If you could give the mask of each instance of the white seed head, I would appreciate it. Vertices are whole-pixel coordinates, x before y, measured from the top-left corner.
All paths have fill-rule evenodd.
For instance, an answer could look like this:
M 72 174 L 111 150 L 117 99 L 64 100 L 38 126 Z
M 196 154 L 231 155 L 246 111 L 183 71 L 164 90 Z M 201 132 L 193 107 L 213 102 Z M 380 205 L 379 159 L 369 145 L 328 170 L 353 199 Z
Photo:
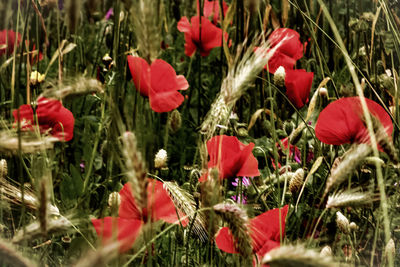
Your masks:
M 327 98 L 329 97 L 327 88 L 323 87 L 322 86 L 319 90 L 319 96 L 322 97 L 327 97 Z
M 339 211 L 337 212 L 336 213 L 336 223 L 339 228 L 343 233 L 348 234 L 350 231 L 350 224 L 348 219 Z
M 332 250 L 330 246 L 327 245 L 323 247 L 320 253 L 321 256 L 326 257 L 331 257 L 332 255 Z
M 355 231 L 359 228 L 355 222 L 351 222 L 349 225 L 350 230 Z
M 391 238 L 388 242 L 385 247 L 385 252 L 386 256 L 391 255 L 389 254 L 394 255 L 395 255 L 395 244 L 393 239 Z
M 108 204 L 111 207 L 115 205 L 119 206 L 121 202 L 121 200 L 120 196 L 118 192 L 113 192 L 109 195 Z
M 276 85 L 282 87 L 285 85 L 285 78 L 286 74 L 285 70 L 283 66 L 280 66 L 276 71 L 274 74 L 274 78 L 273 78 L 275 86 Z
M 43 75 L 41 74 L 37 71 L 32 71 L 34 72 L 31 72 L 30 78 L 30 82 L 32 85 L 36 85 L 42 83 L 44 81 L 45 77 L 44 73 Z
M 156 153 L 154 161 L 155 165 L 155 168 L 163 168 L 167 166 L 167 161 L 168 157 L 167 155 L 167 151 L 163 149 L 161 149 Z

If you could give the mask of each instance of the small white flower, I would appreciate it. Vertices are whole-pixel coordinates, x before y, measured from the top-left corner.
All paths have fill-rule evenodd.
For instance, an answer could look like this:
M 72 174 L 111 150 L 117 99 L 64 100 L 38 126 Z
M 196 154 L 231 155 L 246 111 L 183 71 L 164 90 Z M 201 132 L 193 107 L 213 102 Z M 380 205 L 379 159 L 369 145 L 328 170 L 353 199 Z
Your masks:
M 163 149 L 161 149 L 156 153 L 154 161 L 155 165 L 155 168 L 163 168 L 167 166 L 167 160 L 168 158 L 167 151 Z

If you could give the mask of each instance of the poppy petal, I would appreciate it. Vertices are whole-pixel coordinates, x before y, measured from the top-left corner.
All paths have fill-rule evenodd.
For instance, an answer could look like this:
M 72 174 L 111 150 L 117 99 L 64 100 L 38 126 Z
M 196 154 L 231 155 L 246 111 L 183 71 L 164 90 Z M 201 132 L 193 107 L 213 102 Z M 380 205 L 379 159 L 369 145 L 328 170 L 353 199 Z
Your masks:
M 316 137 L 323 143 L 334 145 L 339 145 L 347 143 L 365 143 L 368 139 L 368 132 L 361 119 L 362 113 L 361 103 L 359 97 L 348 97 L 346 98 L 342 98 L 331 103 L 323 110 L 321 112 L 318 118 L 315 128 Z M 393 125 L 390 117 L 386 111 L 377 103 L 369 99 L 365 98 L 369 111 L 380 120 L 388 135 L 391 136 L 393 129 Z
M 150 180 L 147 189 L 148 198 L 147 201 L 148 206 L 147 207 L 147 211 L 151 211 L 151 216 L 154 221 L 162 220 L 168 223 L 179 223 L 180 218 L 183 226 L 187 226 L 188 220 L 189 219 L 183 218 L 185 215 L 179 211 L 179 219 L 177 214 L 177 210 L 169 194 L 165 188 L 164 189 L 163 183 L 157 180 Z
M 38 105 L 36 111 L 37 116 L 39 125 L 42 132 L 44 132 L 51 128 L 51 134 L 58 138 L 62 141 L 69 141 L 73 138 L 74 122 L 75 121 L 72 112 L 65 108 L 60 101 L 53 99 L 48 99 L 41 96 L 38 100 Z
M 272 73 L 273 75 L 280 66 L 284 67 L 285 70 L 292 69 L 293 69 L 296 62 L 296 60 L 291 57 L 286 55 L 282 53 L 278 50 L 277 49 L 268 61 L 268 65 L 267 63 L 263 68 Z
M 295 106 L 295 107 L 299 109 L 303 107 L 308 101 L 312 83 L 314 74 L 313 72 L 308 72 L 302 69 L 296 70 L 291 70 L 287 69 L 286 72 L 285 78 L 286 94 L 289 99 Z
M 254 147 L 254 143 L 251 143 L 245 147 L 242 152 L 242 159 L 241 159 L 243 163 L 240 169 L 237 173 L 237 176 L 247 176 L 249 177 L 260 176 L 260 173 L 258 167 L 258 162 L 257 160 L 252 153 L 252 151 Z
M 216 235 L 215 240 L 217 247 L 223 251 L 229 253 L 238 253 L 238 252 L 235 247 L 234 237 L 233 236 L 230 231 L 228 227 L 224 227 L 220 229 Z
M 140 220 L 142 216 L 141 217 L 141 212 L 137 206 L 133 195 L 131 187 L 131 183 L 126 183 L 120 191 L 119 194 L 121 198 L 121 202 L 119 208 L 119 215 L 121 218 L 128 219 L 133 219 Z
M 21 127 L 22 129 L 29 128 L 27 129 L 32 128 L 33 123 L 34 119 L 33 111 L 31 106 L 26 104 L 19 106 L 19 109 L 14 109 L 12 113 L 15 120 L 14 123 L 15 125 L 18 121 L 18 110 L 19 110 L 19 119 L 21 122 Z
M 256 253 L 262 249 L 266 242 L 271 241 L 280 242 L 281 231 L 282 229 L 282 237 L 285 232 L 285 222 L 286 216 L 288 212 L 288 204 L 283 207 L 270 210 L 250 220 L 251 235 L 253 242 L 253 248 Z M 281 219 L 279 219 L 279 214 L 281 215 Z M 266 252 L 263 251 L 265 255 Z
M 113 237 L 116 237 L 120 244 L 119 250 L 121 254 L 122 253 L 130 249 L 134 243 L 140 232 L 142 224 L 141 220 L 106 217 L 102 219 L 93 219 L 91 220 L 94 227 L 98 236 L 102 239 L 102 244 L 107 244 L 113 241 Z
M 268 39 L 272 47 L 273 47 L 279 44 L 278 51 L 287 56 L 297 60 L 303 57 L 303 45 L 300 40 L 300 34 L 294 30 L 286 28 L 278 28 L 272 32 Z
M 143 59 L 139 57 L 129 56 L 127 58 L 128 63 L 131 75 L 136 88 L 139 91 L 141 95 L 145 96 L 149 96 L 150 88 L 150 67 L 147 62 Z
M 177 76 L 175 70 L 166 62 L 160 59 L 157 59 L 152 63 L 151 68 L 151 80 L 150 103 L 151 107 L 154 111 L 159 112 L 168 112 L 180 106 L 183 101 L 184 101 L 184 97 L 177 91 L 181 88 L 187 88 L 188 84 L 186 80 L 183 76 Z

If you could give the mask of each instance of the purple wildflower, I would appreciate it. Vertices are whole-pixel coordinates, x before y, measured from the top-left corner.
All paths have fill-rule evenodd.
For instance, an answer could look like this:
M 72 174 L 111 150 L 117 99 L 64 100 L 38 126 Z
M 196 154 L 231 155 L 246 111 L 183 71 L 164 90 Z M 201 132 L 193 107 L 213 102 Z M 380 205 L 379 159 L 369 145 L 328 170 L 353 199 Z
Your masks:
M 105 16 L 105 19 L 108 20 L 109 20 L 114 13 L 113 12 L 113 8 L 110 8 L 107 12 Z
M 243 177 L 242 180 L 242 185 L 246 187 L 250 186 L 250 179 L 247 177 Z M 240 182 L 239 178 L 235 178 L 235 182 L 232 182 L 232 185 L 236 187 L 239 185 L 239 180 Z
M 247 197 L 245 196 L 244 195 L 242 200 L 242 198 L 239 194 L 239 196 L 234 195 L 230 197 L 232 198 L 230 199 L 232 199 L 237 203 L 242 204 L 246 204 L 247 202 Z

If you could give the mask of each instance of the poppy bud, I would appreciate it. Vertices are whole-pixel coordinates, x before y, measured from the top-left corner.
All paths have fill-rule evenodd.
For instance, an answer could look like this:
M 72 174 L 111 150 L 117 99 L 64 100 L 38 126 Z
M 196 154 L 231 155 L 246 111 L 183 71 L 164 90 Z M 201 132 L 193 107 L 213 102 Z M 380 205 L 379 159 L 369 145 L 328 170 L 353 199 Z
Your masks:
M 348 234 L 350 231 L 350 224 L 348 219 L 339 211 L 336 214 L 336 223 L 338 227 L 343 233 Z
M 286 72 L 283 66 L 280 66 L 276 71 L 274 74 L 273 80 L 275 85 L 279 87 L 283 87 L 285 84 L 285 80 Z
M 120 205 L 121 201 L 121 200 L 120 196 L 118 192 L 113 192 L 109 195 L 108 202 L 109 207 L 118 206 Z
M 182 124 L 182 122 L 181 115 L 179 111 L 175 109 L 175 110 L 172 111 L 170 121 L 170 127 L 173 133 L 177 132 L 180 128 Z
M 167 151 L 163 149 L 160 149 L 155 156 L 154 162 L 155 164 L 155 168 L 163 168 L 167 166 L 167 161 L 168 157 L 167 155 Z
M 291 134 L 294 129 L 295 126 L 293 122 L 291 121 L 285 121 L 283 125 L 283 128 L 285 132 L 288 136 Z

